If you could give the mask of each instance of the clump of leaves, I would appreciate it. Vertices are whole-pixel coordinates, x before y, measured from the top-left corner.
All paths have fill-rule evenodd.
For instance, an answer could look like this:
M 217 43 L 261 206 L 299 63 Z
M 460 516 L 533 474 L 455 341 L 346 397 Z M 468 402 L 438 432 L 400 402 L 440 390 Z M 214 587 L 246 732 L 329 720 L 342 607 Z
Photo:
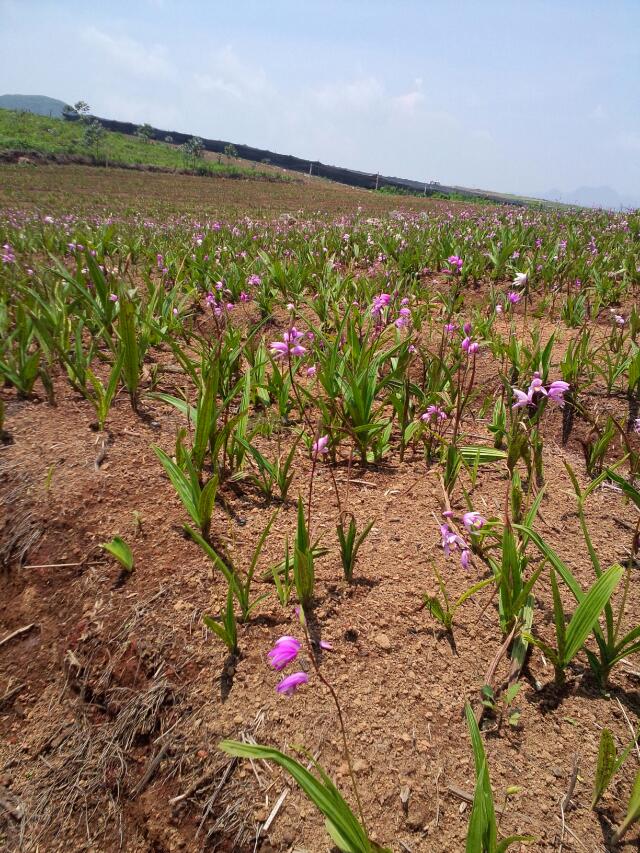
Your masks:
M 103 543 L 99 546 L 109 553 L 118 560 L 124 571 L 131 572 L 134 567 L 134 557 L 131 549 L 127 543 L 119 536 L 115 536 L 110 542 Z

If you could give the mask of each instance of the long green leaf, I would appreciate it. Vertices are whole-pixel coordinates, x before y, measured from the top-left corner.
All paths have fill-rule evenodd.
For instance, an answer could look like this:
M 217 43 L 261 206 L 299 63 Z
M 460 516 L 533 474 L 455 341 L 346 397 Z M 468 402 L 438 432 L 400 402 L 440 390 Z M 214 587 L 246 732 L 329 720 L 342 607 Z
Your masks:
M 615 590 L 623 574 L 624 570 L 622 566 L 615 564 L 604 572 L 589 590 L 577 607 L 566 629 L 566 648 L 560 664 L 568 664 L 583 645 L 587 637 L 598 621 L 599 616 Z
M 290 774 L 308 797 L 324 816 L 331 827 L 330 835 L 344 853 L 370 853 L 374 847 L 367 837 L 363 828 L 335 786 L 326 776 L 320 781 L 301 764 L 278 750 L 260 745 L 253 745 L 225 739 L 219 744 L 219 748 L 229 754 L 236 757 L 271 761 L 280 766 Z

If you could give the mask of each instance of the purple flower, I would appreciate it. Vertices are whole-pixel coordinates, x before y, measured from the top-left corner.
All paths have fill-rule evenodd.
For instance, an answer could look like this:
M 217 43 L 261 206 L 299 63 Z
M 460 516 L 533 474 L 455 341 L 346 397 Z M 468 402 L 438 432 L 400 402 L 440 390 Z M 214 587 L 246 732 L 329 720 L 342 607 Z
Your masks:
M 633 429 L 636 434 L 640 434 L 640 418 L 637 418 L 634 422 L 634 424 Z
M 478 352 L 479 346 L 478 342 L 472 341 L 469 337 L 465 337 L 462 342 L 461 347 L 464 352 L 470 355 Z
M 548 394 L 549 398 L 562 407 L 564 406 L 564 394 L 568 391 L 570 386 L 567 382 L 561 380 L 557 380 L 552 382 L 548 389 Z
M 463 514 L 463 523 L 468 532 L 473 532 L 479 530 L 483 527 L 487 520 L 477 511 L 471 511 Z
M 521 295 L 514 291 L 508 291 L 507 298 L 510 304 L 514 305 L 518 303 L 521 299 Z
M 535 372 L 532 379 L 527 393 L 517 388 L 512 389 L 516 401 L 512 407 L 514 409 L 537 405 L 542 398 L 546 396 L 561 407 L 564 407 L 564 395 L 569 388 L 569 384 L 562 380 L 555 380 L 545 389 L 539 373 Z
M 421 421 L 425 422 L 433 420 L 442 421 L 447 419 L 447 415 L 438 404 L 433 404 L 428 406 L 425 412 L 421 417 Z
M 468 549 L 464 549 L 461 553 L 460 560 L 461 565 L 465 570 L 468 569 L 470 561 L 470 552 Z
M 283 334 L 283 341 L 272 342 L 270 346 L 271 351 L 277 359 L 289 355 L 300 356 L 307 352 L 306 348 L 300 345 L 299 341 L 304 337 L 304 333 L 300 332 L 294 327 Z
M 309 679 L 307 674 L 304 672 L 296 672 L 284 678 L 277 686 L 276 689 L 278 693 L 290 696 L 302 685 L 308 683 Z
M 531 389 L 526 393 L 514 387 L 512 390 L 514 395 L 516 398 L 516 403 L 513 404 L 512 409 L 516 409 L 530 405 L 532 402 L 532 394 Z
M 258 286 L 263 282 L 260 276 L 255 274 L 251 274 L 247 279 L 247 284 L 250 286 Z
M 317 371 L 317 366 L 315 365 L 311 365 L 306 371 L 306 375 L 311 378 L 315 378 Z
M 442 546 L 445 556 L 449 556 L 452 550 L 458 549 L 462 551 L 468 550 L 465 541 L 454 531 L 450 527 L 448 523 L 444 523 L 440 525 L 440 530 L 442 542 Z
M 463 261 L 462 258 L 456 255 L 448 256 L 447 262 L 454 268 L 454 271 L 460 271 L 463 265 Z
M 456 324 L 451 322 L 444 325 L 444 331 L 449 334 L 452 334 L 457 328 Z
M 398 328 L 403 328 L 409 326 L 411 316 L 411 312 L 409 308 L 404 307 L 400 309 L 399 314 L 400 315 L 395 321 L 395 326 Z
M 273 648 L 268 654 L 271 666 L 276 670 L 280 671 L 296 658 L 301 647 L 301 643 L 294 636 L 285 635 L 277 640 Z
M 319 455 L 328 453 L 328 448 L 329 438 L 328 434 L 320 437 L 313 443 L 312 448 L 313 453 L 315 458 Z
M 382 293 L 374 298 L 373 304 L 371 309 L 371 313 L 375 316 L 379 316 L 382 312 L 389 304 L 391 300 L 391 295 L 387 293 Z
M 119 298 L 117 294 L 113 293 L 111 293 L 109 297 L 110 301 L 115 302 L 113 303 L 118 302 L 118 300 Z

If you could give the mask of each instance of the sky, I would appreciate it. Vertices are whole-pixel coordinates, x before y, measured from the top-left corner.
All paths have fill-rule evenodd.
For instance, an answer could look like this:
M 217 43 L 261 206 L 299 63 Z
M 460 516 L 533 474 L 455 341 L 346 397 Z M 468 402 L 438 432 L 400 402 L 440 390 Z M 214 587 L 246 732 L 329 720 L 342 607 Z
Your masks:
M 102 0 L 0 0 L 0 94 L 40 94 L 71 102 L 86 100 L 96 115 L 255 146 L 341 166 L 409 178 L 523 194 L 543 194 L 552 189 L 567 193 L 582 185 L 613 187 L 622 197 L 640 200 L 640 0 L 301 0 Z

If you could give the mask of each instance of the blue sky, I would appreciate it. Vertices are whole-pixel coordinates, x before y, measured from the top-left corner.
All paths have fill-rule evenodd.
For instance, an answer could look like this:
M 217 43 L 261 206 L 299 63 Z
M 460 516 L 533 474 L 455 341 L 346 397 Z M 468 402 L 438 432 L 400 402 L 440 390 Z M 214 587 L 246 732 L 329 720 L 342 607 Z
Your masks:
M 218 2 L 214 0 L 111 0 L 99 3 L 88 0 L 0 0 L 0 93 L 44 94 L 70 101 L 85 99 L 96 114 L 235 141 L 365 170 L 511 192 L 541 193 L 554 187 L 567 192 L 581 185 L 609 185 L 626 197 L 640 199 L 640 0 L 448 0 L 383 2 L 292 0 Z

